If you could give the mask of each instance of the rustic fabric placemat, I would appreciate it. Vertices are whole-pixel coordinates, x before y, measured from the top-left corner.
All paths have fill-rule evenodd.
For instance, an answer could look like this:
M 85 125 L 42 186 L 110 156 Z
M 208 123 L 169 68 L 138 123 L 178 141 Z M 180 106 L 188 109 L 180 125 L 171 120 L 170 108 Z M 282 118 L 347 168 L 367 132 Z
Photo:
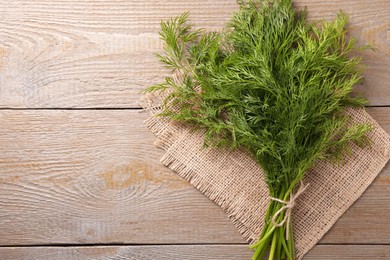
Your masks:
M 166 151 L 165 155 L 161 158 L 161 162 L 184 178 L 223 209 L 247 241 L 251 243 L 258 239 L 263 225 L 263 220 L 269 201 L 268 189 L 263 178 L 263 173 L 256 162 L 244 152 L 209 148 L 204 148 L 203 133 L 193 131 L 187 126 L 170 121 L 166 118 L 153 116 L 160 111 L 160 104 L 164 98 L 163 94 L 148 94 L 140 103 L 152 116 L 145 123 L 157 137 L 155 144 Z M 325 161 L 318 162 L 306 175 L 304 183 L 310 183 L 307 189 L 297 200 L 297 205 L 293 211 L 293 223 L 296 248 L 296 259 L 301 259 L 323 236 L 333 225 L 337 220 L 362 194 L 382 169 L 390 158 L 390 137 L 375 121 L 371 116 L 361 109 L 349 109 L 345 112 L 350 114 L 354 121 L 369 123 L 375 127 L 369 134 L 372 144 L 370 148 L 362 149 L 352 144 L 353 156 L 347 158 L 344 164 L 338 166 Z

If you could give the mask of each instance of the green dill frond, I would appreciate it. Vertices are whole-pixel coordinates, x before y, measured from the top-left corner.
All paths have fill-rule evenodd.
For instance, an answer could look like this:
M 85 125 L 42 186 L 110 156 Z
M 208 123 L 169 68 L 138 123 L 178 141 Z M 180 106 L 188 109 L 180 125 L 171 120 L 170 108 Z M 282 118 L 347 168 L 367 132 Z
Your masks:
M 188 13 L 166 22 L 162 22 L 160 35 L 164 43 L 165 54 L 158 56 L 163 63 L 179 75 L 180 80 L 173 77 L 166 77 L 163 83 L 150 87 L 147 91 L 163 91 L 167 90 L 171 93 L 163 106 L 163 116 L 168 116 L 175 120 L 187 123 L 205 131 L 205 144 L 210 145 L 244 149 L 253 156 L 265 172 L 266 180 L 271 192 L 288 189 L 291 183 L 303 178 L 305 172 L 319 159 L 329 158 L 339 161 L 350 152 L 349 144 L 353 142 L 359 145 L 366 145 L 369 139 L 365 135 L 372 127 L 365 124 L 351 125 L 350 119 L 342 113 L 347 106 L 363 106 L 365 99 L 351 96 L 352 88 L 362 80 L 362 74 L 359 66 L 360 58 L 352 56 L 352 52 L 356 47 L 357 39 L 346 37 L 348 16 L 341 11 L 333 21 L 308 22 L 306 11 L 295 11 L 290 0 L 240 1 L 240 10 L 236 12 L 222 33 L 193 30 L 193 26 L 188 22 Z

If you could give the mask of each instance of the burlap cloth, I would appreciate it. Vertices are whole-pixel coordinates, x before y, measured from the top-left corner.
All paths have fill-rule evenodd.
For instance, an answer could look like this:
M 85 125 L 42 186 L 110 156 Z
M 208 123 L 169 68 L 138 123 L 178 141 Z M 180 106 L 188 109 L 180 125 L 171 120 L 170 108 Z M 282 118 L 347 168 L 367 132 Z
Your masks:
M 160 111 L 160 104 L 163 99 L 162 95 L 149 94 L 141 101 L 141 105 L 152 115 L 145 123 L 157 137 L 155 144 L 166 151 L 161 162 L 180 175 L 223 209 L 247 241 L 251 243 L 258 239 L 263 225 L 263 220 L 269 201 L 268 190 L 263 177 L 263 173 L 256 162 L 244 152 L 205 148 L 202 133 L 193 131 L 184 125 L 171 122 L 166 118 L 153 116 Z M 368 134 L 373 143 L 370 148 L 362 149 L 352 144 L 353 156 L 347 158 L 343 165 L 335 165 L 325 161 L 318 162 L 306 175 L 304 183 L 310 183 L 309 188 L 297 199 L 297 205 L 293 211 L 293 223 L 296 248 L 296 259 L 300 259 L 316 244 L 338 219 L 362 194 L 382 169 L 390 157 L 390 137 L 363 109 L 350 109 L 346 112 L 351 115 L 356 122 L 369 122 L 376 128 Z

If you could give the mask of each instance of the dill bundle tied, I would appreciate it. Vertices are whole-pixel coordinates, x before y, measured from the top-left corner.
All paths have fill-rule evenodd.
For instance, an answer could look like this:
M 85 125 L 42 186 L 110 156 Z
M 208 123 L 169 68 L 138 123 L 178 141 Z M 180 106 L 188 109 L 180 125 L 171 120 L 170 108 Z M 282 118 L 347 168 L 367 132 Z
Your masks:
M 222 33 L 208 32 L 202 29 L 195 30 L 188 22 L 188 13 L 162 23 L 160 35 L 164 42 L 165 55 L 159 55 L 160 60 L 179 77 L 167 76 L 163 83 L 152 86 L 147 91 L 167 91 L 168 95 L 163 104 L 163 111 L 160 115 L 192 125 L 196 129 L 203 129 L 205 133 L 205 145 L 241 149 L 251 154 L 264 172 L 271 199 L 264 221 L 264 227 L 258 241 L 250 246 L 254 251 L 253 259 L 261 259 L 269 249 L 269 259 L 294 259 L 294 246 L 291 213 L 296 198 L 306 187 L 302 182 L 304 175 L 318 160 L 327 159 L 339 162 L 351 151 L 349 144 L 353 142 L 360 146 L 366 145 L 369 141 L 365 134 L 372 126 L 365 124 L 352 124 L 350 118 L 342 111 L 349 106 L 363 106 L 366 99 L 349 96 L 354 86 L 363 78 L 358 66 L 361 59 L 349 55 L 356 45 L 356 39 L 346 39 L 347 16 L 340 12 L 334 21 L 307 22 L 306 11 L 293 11 L 291 0 L 254 0 L 247 2 L 239 2 L 240 8 Z

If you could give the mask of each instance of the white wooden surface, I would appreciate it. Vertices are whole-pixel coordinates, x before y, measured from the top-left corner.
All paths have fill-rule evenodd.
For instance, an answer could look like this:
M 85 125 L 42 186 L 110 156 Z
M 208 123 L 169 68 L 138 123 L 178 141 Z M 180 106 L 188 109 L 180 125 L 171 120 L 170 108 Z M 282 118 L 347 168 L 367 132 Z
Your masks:
M 159 82 L 165 72 L 152 55 L 162 47 L 157 34 L 160 21 L 189 10 L 193 22 L 210 30 L 219 30 L 237 6 L 234 0 L 197 1 L 123 0 L 106 1 L 98 0 L 1 0 L 0 5 L 0 259 L 158 259 L 248 259 L 251 254 L 240 235 L 220 209 L 179 177 L 158 162 L 162 152 L 153 145 L 154 137 L 141 122 L 147 117 L 139 108 L 140 91 L 151 84 Z M 377 51 L 364 54 L 366 77 L 365 85 L 358 88 L 369 98 L 371 107 L 367 111 L 390 133 L 390 2 L 386 0 L 365 1 L 361 0 L 296 0 L 295 5 L 299 7 L 308 6 L 311 18 L 332 18 L 340 8 L 351 14 L 351 34 L 360 37 L 362 43 L 372 43 Z M 388 165 L 364 194 L 342 217 L 305 259 L 390 259 L 390 169 Z

